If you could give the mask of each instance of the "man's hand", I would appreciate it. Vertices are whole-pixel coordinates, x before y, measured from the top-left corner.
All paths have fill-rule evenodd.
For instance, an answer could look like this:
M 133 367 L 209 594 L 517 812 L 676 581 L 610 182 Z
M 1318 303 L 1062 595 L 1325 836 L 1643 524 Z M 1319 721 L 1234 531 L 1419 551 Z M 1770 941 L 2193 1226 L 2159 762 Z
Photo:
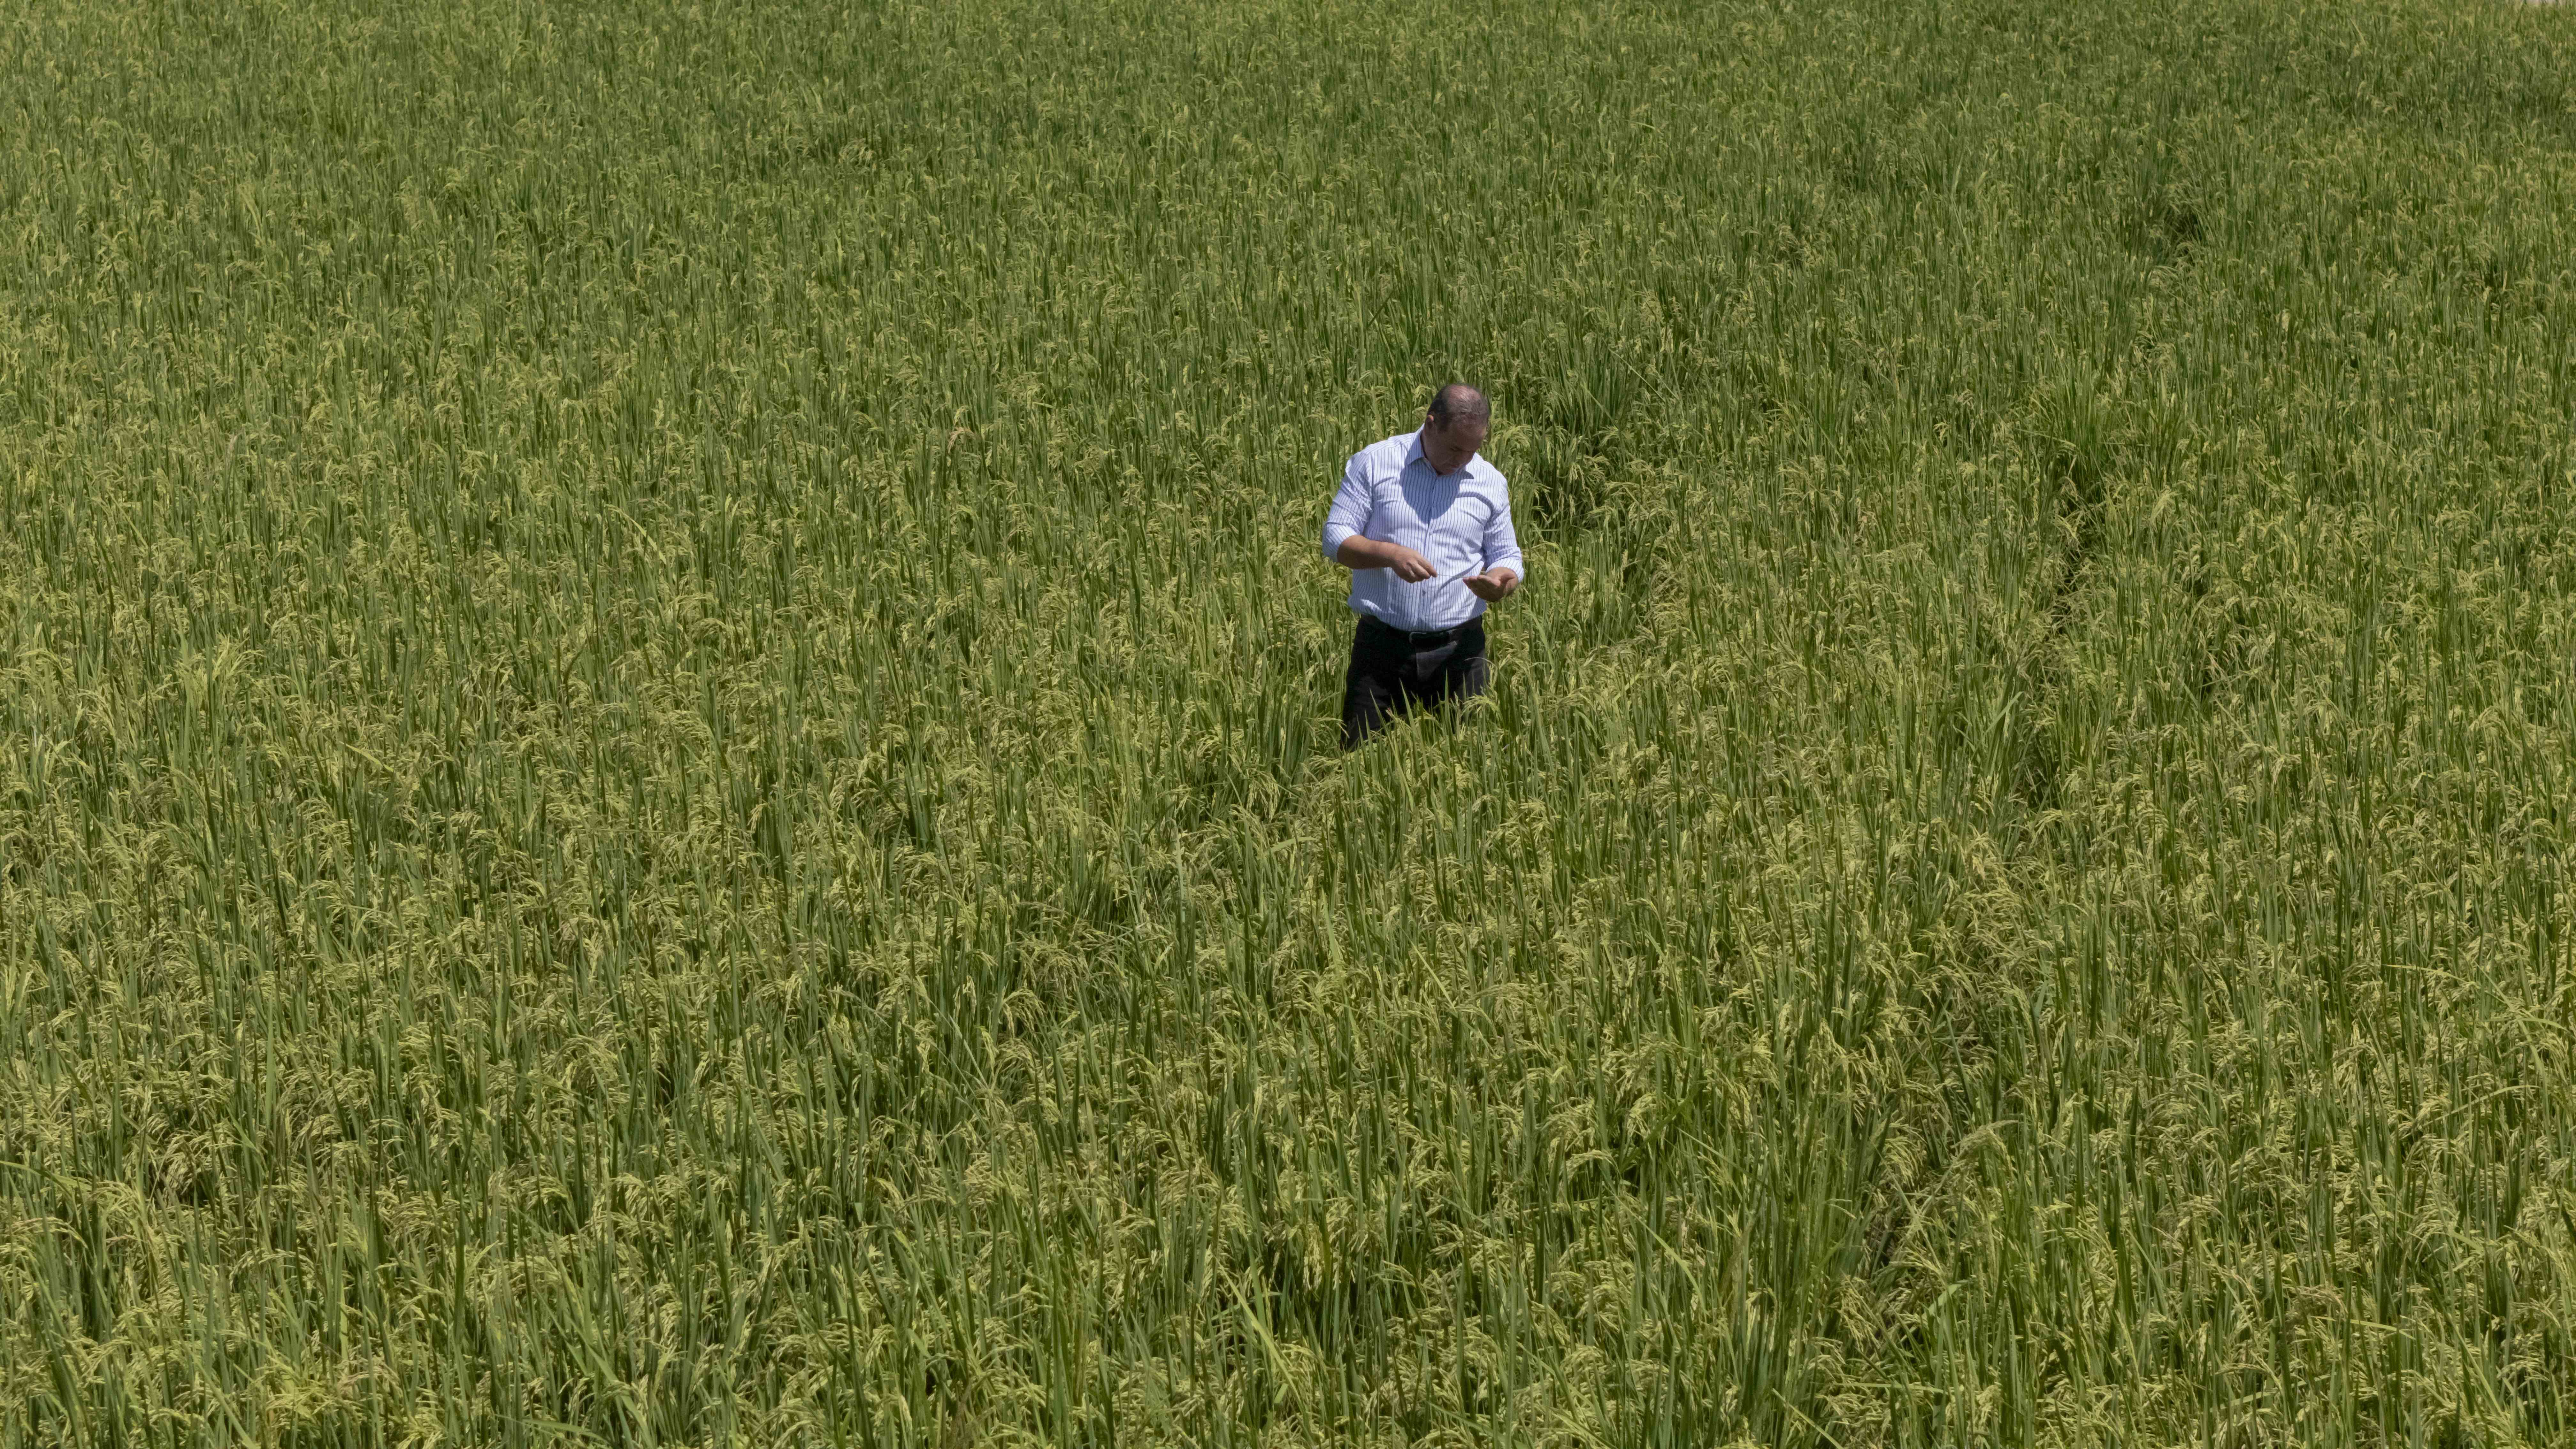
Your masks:
M 1464 582 L 1471 592 L 1488 603 L 1498 602 L 1516 589 L 1520 578 L 1512 569 L 1500 568 L 1467 577 Z
M 1434 578 L 1436 571 L 1428 559 L 1418 551 L 1396 543 L 1353 537 L 1342 543 L 1336 554 L 1337 561 L 1354 569 L 1389 568 L 1402 580 L 1409 583 L 1418 583 Z

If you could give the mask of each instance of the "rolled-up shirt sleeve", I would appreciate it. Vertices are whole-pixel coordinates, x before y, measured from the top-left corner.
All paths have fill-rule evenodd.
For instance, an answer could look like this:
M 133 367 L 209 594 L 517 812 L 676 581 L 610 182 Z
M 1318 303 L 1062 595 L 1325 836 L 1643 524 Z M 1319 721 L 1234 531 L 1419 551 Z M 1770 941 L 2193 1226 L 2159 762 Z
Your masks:
M 1506 491 L 1486 523 L 1483 540 L 1484 563 L 1487 570 L 1509 568 L 1525 583 L 1528 577 L 1528 570 L 1517 538 Z
M 1322 529 L 1322 551 L 1327 561 L 1338 562 L 1338 552 L 1343 543 L 1364 532 L 1373 511 L 1372 492 L 1358 460 L 1353 459 L 1329 509 Z

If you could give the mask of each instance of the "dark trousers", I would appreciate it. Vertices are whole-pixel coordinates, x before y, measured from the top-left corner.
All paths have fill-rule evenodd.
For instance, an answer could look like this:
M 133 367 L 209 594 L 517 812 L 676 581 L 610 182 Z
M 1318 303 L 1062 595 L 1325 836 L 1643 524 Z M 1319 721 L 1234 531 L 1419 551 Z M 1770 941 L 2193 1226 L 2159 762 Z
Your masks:
M 1490 676 L 1481 617 L 1465 624 L 1445 639 L 1409 636 L 1363 614 L 1357 623 L 1348 670 L 1342 712 L 1344 749 L 1355 747 L 1397 715 L 1419 706 L 1462 700 L 1484 692 Z

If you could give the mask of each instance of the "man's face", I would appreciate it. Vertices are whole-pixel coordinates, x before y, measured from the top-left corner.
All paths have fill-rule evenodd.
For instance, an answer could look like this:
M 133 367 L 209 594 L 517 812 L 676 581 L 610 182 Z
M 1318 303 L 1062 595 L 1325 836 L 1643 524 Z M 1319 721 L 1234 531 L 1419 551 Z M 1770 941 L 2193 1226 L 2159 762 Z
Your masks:
M 1438 474 L 1447 474 L 1462 468 L 1480 449 L 1489 431 L 1490 419 L 1459 417 L 1444 425 L 1437 420 L 1427 418 L 1422 437 L 1424 456 Z

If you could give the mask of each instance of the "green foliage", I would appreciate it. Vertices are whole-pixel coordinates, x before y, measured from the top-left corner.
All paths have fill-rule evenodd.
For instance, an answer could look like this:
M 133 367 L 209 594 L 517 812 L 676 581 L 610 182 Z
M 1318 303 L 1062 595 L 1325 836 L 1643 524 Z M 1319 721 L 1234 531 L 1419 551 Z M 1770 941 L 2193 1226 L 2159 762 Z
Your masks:
M 36 0 L 0 15 L 0 1432 L 8 1444 L 2567 1444 L 2576 1428 L 2576 1095 L 2571 1095 L 2576 660 L 2576 13 L 2457 0 L 2324 5 L 1159 3 L 144 5 Z M 1534 576 L 1495 616 L 1495 694 L 1345 757 L 1331 747 L 1347 617 L 1313 540 L 1339 464 L 1453 376 L 1490 389 Z

